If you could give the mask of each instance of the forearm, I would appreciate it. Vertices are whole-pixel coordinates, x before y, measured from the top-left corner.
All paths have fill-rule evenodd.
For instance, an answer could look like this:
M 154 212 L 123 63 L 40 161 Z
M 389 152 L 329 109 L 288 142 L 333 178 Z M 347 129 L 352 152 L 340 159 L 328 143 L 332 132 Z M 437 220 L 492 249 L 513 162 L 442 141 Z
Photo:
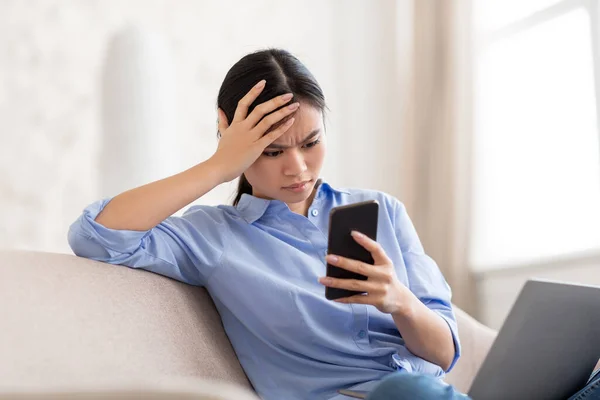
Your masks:
M 182 208 L 201 197 L 222 182 L 218 166 L 214 164 L 210 159 L 187 170 L 173 176 L 141 186 L 118 195 L 111 200 L 97 217 L 95 221 L 109 229 L 122 230 L 145 231 L 151 229 Z
M 400 311 L 392 314 L 395 323 L 405 342 L 407 348 L 414 354 L 428 361 L 438 365 L 445 371 L 449 368 L 454 358 L 455 352 L 454 344 L 451 331 L 445 320 L 439 315 L 425 305 L 408 289 L 405 292 L 403 303 L 399 308 Z

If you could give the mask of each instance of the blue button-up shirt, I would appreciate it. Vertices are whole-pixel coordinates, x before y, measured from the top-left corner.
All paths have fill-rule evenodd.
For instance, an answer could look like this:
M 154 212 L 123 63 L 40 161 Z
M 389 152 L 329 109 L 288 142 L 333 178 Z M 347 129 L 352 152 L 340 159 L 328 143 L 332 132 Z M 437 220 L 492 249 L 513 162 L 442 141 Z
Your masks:
M 277 200 L 267 200 L 244 194 L 237 206 L 192 206 L 180 217 L 170 217 L 149 231 L 111 230 L 93 221 L 110 199 L 99 201 L 87 207 L 69 229 L 69 244 L 76 255 L 100 261 L 148 270 L 190 284 L 206 287 L 219 311 L 224 327 L 242 366 L 258 394 L 265 400 L 326 399 L 346 398 L 335 394 L 338 388 L 369 390 L 388 374 L 399 369 L 443 376 L 441 368 L 411 353 L 407 348 L 391 316 L 369 305 L 337 303 L 324 298 L 325 288 L 317 279 L 326 274 L 328 215 L 333 207 L 373 199 L 380 203 L 377 239 L 394 264 L 399 279 L 427 306 L 443 318 L 449 325 L 455 344 L 454 365 L 460 353 L 455 317 L 452 310 L 450 289 L 434 261 L 426 255 L 402 203 L 386 193 L 359 189 L 337 190 L 322 182 L 306 216 L 291 212 L 286 204 Z

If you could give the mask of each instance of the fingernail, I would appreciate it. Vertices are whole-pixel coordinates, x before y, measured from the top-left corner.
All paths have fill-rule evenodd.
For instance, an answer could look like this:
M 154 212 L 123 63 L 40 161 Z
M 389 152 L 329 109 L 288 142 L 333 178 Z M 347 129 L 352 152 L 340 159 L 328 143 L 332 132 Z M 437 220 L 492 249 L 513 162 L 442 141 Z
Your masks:
M 291 118 L 283 125 L 288 126 L 289 126 L 293 124 L 294 122 L 294 118 Z
M 333 255 L 327 255 L 326 259 L 331 262 L 336 263 L 340 260 L 339 259 L 337 256 Z
M 321 277 L 320 279 L 319 277 L 319 282 L 323 284 L 327 284 L 331 283 L 331 282 L 330 278 L 326 277 Z
M 259 81 L 255 86 L 256 89 L 259 89 L 265 86 L 266 82 L 266 80 L 262 79 L 264 80 Z
M 351 233 L 352 235 L 357 237 L 359 238 L 363 238 L 364 236 L 363 234 L 357 231 L 352 231 Z
M 288 101 L 292 99 L 293 98 L 293 94 L 292 93 L 288 93 L 280 97 L 284 101 Z
M 298 108 L 299 107 L 299 103 L 292 103 L 294 104 L 290 104 L 288 107 L 290 110 L 294 110 Z

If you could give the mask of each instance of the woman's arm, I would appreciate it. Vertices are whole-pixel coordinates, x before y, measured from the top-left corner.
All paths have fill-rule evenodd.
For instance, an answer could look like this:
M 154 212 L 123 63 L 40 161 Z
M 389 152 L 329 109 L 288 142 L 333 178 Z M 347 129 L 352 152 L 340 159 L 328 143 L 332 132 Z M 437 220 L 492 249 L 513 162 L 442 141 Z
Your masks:
M 204 195 L 221 183 L 222 179 L 219 166 L 210 159 L 187 170 L 175 175 L 125 192 L 113 198 L 96 218 L 95 221 L 107 228 L 117 230 L 148 231 L 171 215 Z
M 230 126 L 223 112 L 219 110 L 219 129 L 221 137 L 217 151 L 210 159 L 176 175 L 125 192 L 111 199 L 105 199 L 89 205 L 71 226 L 68 235 L 69 244 L 76 255 L 108 263 L 149 270 L 190 284 L 203 285 L 220 262 L 223 253 L 228 230 L 222 213 L 211 207 L 193 207 L 181 217 L 170 216 L 176 211 L 199 198 L 219 184 L 232 180 L 245 171 L 262 153 L 267 146 L 285 132 L 294 123 L 292 119 L 265 134 L 272 126 L 291 114 L 298 106 L 279 108 L 290 100 L 280 96 L 261 104 L 247 116 L 248 108 L 256 99 L 262 89 L 259 84 L 239 102 L 234 119 Z
M 439 315 L 424 304 L 409 290 L 404 287 L 401 304 L 397 312 L 391 314 L 395 323 L 405 342 L 407 348 L 414 354 L 424 359 L 440 366 L 445 371 L 449 369 L 455 357 L 455 348 L 453 338 L 449 327 L 446 321 Z
M 150 230 L 175 212 L 201 197 L 219 184 L 233 180 L 240 175 L 261 155 L 265 148 L 289 129 L 294 122 L 293 118 L 267 133 L 270 128 L 298 110 L 299 102 L 286 107 L 280 108 L 292 99 L 292 94 L 279 96 L 259 105 L 248 116 L 248 109 L 265 87 L 265 81 L 261 81 L 242 98 L 238 104 L 231 127 L 224 112 L 219 109 L 219 129 L 221 136 L 217 151 L 210 159 L 176 175 L 127 191 L 113 198 L 96 218 L 96 222 L 110 229 L 121 230 L 144 231 Z
M 460 356 L 460 346 L 456 322 L 451 303 L 451 291 L 436 263 L 426 255 L 413 225 L 403 205 L 393 198 L 391 218 L 394 222 L 395 235 L 402 252 L 403 265 L 394 266 L 380 244 L 361 234 L 353 232 L 354 239 L 373 255 L 374 265 L 367 264 L 341 257 L 336 260 L 330 255 L 327 260 L 331 264 L 368 277 L 367 281 L 325 278 L 321 282 L 328 286 L 368 293 L 366 295 L 359 295 L 337 300 L 344 303 L 372 304 L 382 312 L 391 314 L 396 325 L 406 344 L 406 348 L 414 354 L 441 367 L 447 372 L 452 368 Z M 406 286 L 398 279 L 396 268 L 405 268 L 407 277 Z
M 438 365 L 446 371 L 451 367 L 456 357 L 453 335 L 446 320 L 430 307 L 435 307 L 434 302 L 426 305 L 408 288 L 399 281 L 393 264 L 379 243 L 358 232 L 351 232 L 354 239 L 372 254 L 374 261 L 373 265 L 334 255 L 327 255 L 327 262 L 333 265 L 368 277 L 368 280 L 340 279 L 328 277 L 321 278 L 320 282 L 326 286 L 368 293 L 364 295 L 357 295 L 334 300 L 343 303 L 371 304 L 382 312 L 391 314 L 408 350 L 414 354 L 428 361 Z

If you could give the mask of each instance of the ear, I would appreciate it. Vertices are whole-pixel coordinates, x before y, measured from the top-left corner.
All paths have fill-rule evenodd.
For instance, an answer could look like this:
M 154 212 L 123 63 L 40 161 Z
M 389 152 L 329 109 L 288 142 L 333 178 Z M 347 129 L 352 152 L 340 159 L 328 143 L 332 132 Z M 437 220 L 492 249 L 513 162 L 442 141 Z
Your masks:
M 228 120 L 226 115 L 222 109 L 218 108 L 217 111 L 218 117 L 217 121 L 218 129 L 218 136 L 221 137 L 223 133 L 224 132 L 228 129 L 229 125 Z

